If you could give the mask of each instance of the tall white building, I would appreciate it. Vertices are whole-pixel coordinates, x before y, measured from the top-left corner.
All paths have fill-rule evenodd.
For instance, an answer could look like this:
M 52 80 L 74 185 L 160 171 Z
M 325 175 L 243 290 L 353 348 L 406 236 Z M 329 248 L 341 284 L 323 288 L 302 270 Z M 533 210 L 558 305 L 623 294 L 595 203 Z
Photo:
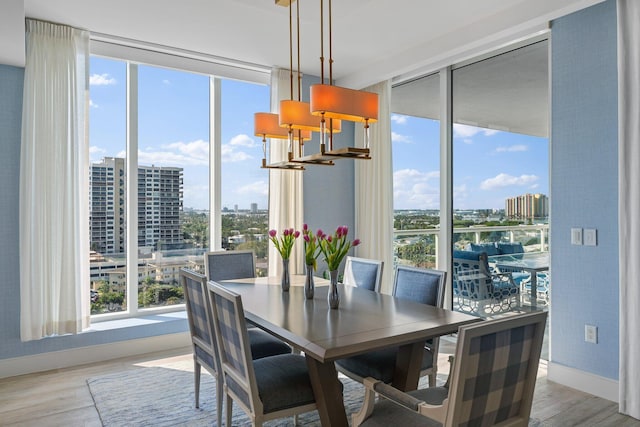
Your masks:
M 183 169 L 172 167 L 140 166 L 138 170 L 138 247 L 169 248 L 183 244 L 183 236 L 181 224 L 181 215 L 183 211 Z M 121 158 L 106 157 L 101 162 L 92 164 L 90 168 L 90 241 L 91 249 L 102 254 L 122 253 L 126 251 L 125 243 L 126 179 L 125 160 Z

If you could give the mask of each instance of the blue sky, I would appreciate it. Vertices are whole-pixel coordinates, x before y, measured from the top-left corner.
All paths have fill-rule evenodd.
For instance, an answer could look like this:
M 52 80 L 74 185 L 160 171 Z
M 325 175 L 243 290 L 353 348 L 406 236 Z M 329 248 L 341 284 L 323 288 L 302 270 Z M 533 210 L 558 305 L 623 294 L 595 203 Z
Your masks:
M 209 95 L 209 77 L 149 66 L 139 65 L 139 165 L 171 166 L 184 168 L 184 208 L 208 209 Z M 454 209 L 503 209 L 505 198 L 527 193 L 548 193 L 548 139 L 454 124 Z M 267 86 L 223 79 L 222 86 L 222 207 L 248 209 L 251 203 L 258 203 L 259 208 L 266 209 L 268 196 L 268 170 L 261 169 L 262 145 L 260 138 L 253 136 L 253 113 L 269 110 L 269 90 Z M 394 186 L 394 209 L 439 209 L 439 121 L 393 114 L 392 119 Z M 121 61 L 92 57 L 90 73 L 90 150 L 91 162 L 99 162 L 104 156 L 126 157 L 126 64 Z
M 453 153 L 454 163 L 454 209 L 504 209 L 506 198 L 528 193 L 540 193 L 548 195 L 548 139 L 455 124 Z M 392 114 L 392 125 L 394 185 L 394 209 L 439 209 L 439 161 L 439 122 L 435 120 Z
M 209 105 L 209 77 L 161 68 L 139 65 L 139 165 L 184 167 L 184 208 L 208 209 Z M 231 209 L 237 204 L 240 209 L 249 209 L 251 203 L 258 203 L 259 208 L 267 209 L 268 187 L 268 171 L 260 168 L 263 149 L 261 139 L 253 136 L 253 113 L 269 110 L 269 86 L 229 80 L 222 80 L 222 204 Z M 126 64 L 121 61 L 92 57 L 90 75 L 90 162 L 98 162 L 105 156 L 126 157 Z

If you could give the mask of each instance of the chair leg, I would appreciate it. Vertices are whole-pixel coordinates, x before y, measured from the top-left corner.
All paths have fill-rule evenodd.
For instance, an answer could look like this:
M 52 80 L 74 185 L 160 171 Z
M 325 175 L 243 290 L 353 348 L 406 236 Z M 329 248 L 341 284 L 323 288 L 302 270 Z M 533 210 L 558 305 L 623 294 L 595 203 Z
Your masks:
M 198 362 L 194 360 L 194 372 L 195 394 L 195 408 L 199 408 L 199 402 L 200 384 L 201 370 L 201 366 Z
M 433 371 L 432 373 L 428 375 L 428 381 L 429 387 L 435 387 L 436 385 L 437 372 Z
M 231 421 L 232 417 L 232 399 L 229 395 L 225 393 L 226 401 L 226 409 L 225 407 L 226 413 L 226 421 L 225 425 L 228 427 L 231 427 L 232 425 Z
M 222 427 L 222 421 L 223 401 L 223 397 L 224 397 L 222 377 L 219 374 L 216 378 L 216 394 L 217 416 L 217 425 Z M 231 424 L 226 424 L 229 425 Z

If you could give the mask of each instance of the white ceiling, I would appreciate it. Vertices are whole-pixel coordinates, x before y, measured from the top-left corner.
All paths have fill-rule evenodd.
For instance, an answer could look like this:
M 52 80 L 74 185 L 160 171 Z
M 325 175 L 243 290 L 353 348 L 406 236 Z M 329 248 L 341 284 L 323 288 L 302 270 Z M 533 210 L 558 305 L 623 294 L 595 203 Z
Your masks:
M 604 0 L 333 0 L 333 75 L 337 85 L 359 89 L 386 79 L 402 82 L 486 54 L 548 31 L 549 21 L 597 3 Z M 114 38 L 153 48 L 160 46 L 240 61 L 263 68 L 280 67 L 289 69 L 289 8 L 275 5 L 275 0 L 3 0 L 0 6 L 0 63 L 24 66 L 24 16 L 89 29 L 97 39 Z M 506 56 L 507 60 L 497 64 L 485 61 L 483 65 L 457 71 L 455 122 L 546 137 L 548 130 L 548 104 L 547 55 L 545 46 L 525 55 Z M 316 76 L 320 75 L 320 0 L 300 0 L 300 71 Z M 425 117 L 436 118 L 438 85 L 424 81 L 419 84 L 395 88 L 393 111 Z M 325 39 L 325 64 L 329 58 L 328 43 Z M 324 1 L 327 16 L 328 0 Z M 328 34 L 325 17 L 325 38 Z M 294 32 L 296 7 L 294 2 Z
M 334 76 L 338 84 L 351 87 L 361 87 L 402 74 L 431 69 L 452 60 L 458 60 L 516 37 L 524 36 L 542 28 L 552 19 L 596 3 L 602 0 L 433 0 L 333 0 L 333 42 Z M 25 16 L 76 26 L 98 33 L 199 52 L 265 66 L 289 67 L 289 8 L 275 5 L 274 0 L 108 0 L 10 0 L 10 4 L 23 1 Z M 320 0 L 300 0 L 301 32 L 301 70 L 307 74 L 320 75 L 320 31 L 319 16 Z M 325 57 L 328 57 L 328 46 L 325 42 Z

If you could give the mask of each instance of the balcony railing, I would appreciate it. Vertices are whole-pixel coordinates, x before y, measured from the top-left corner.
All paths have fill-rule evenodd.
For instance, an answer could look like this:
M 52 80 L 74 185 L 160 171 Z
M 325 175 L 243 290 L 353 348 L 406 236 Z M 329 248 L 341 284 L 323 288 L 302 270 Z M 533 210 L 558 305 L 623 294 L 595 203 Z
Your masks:
M 454 228 L 453 232 L 454 248 L 459 249 L 464 249 L 468 243 L 496 242 L 521 242 L 526 252 L 549 251 L 549 224 L 537 224 L 535 225 L 503 226 L 477 226 Z M 428 229 L 394 230 L 394 264 L 402 263 L 431 268 L 436 268 L 436 261 L 438 257 L 438 244 L 440 228 Z

